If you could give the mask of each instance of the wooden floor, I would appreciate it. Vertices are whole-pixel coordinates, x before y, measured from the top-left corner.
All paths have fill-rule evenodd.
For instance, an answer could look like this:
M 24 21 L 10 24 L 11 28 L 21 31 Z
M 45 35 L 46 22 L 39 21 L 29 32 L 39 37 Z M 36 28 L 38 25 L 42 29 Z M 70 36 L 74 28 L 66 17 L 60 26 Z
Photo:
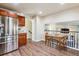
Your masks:
M 29 43 L 25 46 L 20 47 L 19 49 L 10 53 L 3 55 L 4 56 L 73 56 L 77 54 L 75 53 L 74 53 L 64 50 L 60 50 L 46 46 L 44 43 L 45 42 L 31 42 Z

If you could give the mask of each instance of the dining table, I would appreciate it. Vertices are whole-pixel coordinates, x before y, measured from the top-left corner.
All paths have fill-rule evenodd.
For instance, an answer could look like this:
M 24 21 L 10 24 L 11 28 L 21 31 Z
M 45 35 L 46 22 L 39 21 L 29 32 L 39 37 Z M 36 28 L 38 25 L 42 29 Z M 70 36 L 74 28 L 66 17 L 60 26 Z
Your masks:
M 48 46 L 50 46 L 51 48 L 52 44 L 51 42 L 56 42 L 57 43 L 56 46 L 58 48 L 66 48 L 67 42 L 67 36 L 63 35 L 46 35 L 45 38 L 45 44 L 49 43 L 48 44 Z

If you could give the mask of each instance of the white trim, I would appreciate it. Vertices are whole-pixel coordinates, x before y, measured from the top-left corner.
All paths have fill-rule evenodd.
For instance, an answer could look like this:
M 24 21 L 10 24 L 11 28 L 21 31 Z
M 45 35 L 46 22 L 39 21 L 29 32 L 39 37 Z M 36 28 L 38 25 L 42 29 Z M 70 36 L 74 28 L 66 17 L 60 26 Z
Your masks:
M 73 49 L 79 51 L 79 49 L 67 46 L 67 48 Z
M 31 40 L 37 42 L 42 41 L 40 40 Z

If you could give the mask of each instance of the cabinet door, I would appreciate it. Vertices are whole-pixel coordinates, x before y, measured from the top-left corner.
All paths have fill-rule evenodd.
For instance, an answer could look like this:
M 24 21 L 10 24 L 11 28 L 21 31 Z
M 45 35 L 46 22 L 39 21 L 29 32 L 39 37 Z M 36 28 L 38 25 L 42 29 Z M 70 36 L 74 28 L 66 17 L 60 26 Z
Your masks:
M 18 16 L 18 20 L 19 26 L 25 26 L 25 17 L 21 16 Z
M 9 11 L 11 12 L 8 12 L 8 16 L 11 17 L 12 17 L 16 18 L 17 16 L 17 14 L 13 12 Z
M 0 15 L 4 16 L 8 16 L 8 12 L 5 10 L 0 9 Z
M 19 34 L 19 35 L 18 39 L 19 37 L 18 41 L 18 45 L 19 47 L 25 45 L 26 45 L 27 41 L 27 37 L 26 34 Z

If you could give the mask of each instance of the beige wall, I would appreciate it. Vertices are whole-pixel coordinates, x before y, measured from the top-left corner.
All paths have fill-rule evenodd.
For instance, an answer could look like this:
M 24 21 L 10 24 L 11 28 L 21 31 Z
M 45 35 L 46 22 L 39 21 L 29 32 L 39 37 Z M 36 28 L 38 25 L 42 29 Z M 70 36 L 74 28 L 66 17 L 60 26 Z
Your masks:
M 32 23 L 30 17 L 26 17 L 26 21 L 24 22 L 26 22 L 26 26 L 28 29 L 28 30 L 32 31 Z
M 69 28 L 70 31 L 79 31 L 77 28 L 79 28 L 77 26 L 67 25 L 60 25 L 62 24 L 56 26 L 56 30 L 60 31 L 62 27 L 63 28 Z
M 32 35 L 29 31 L 33 32 L 32 31 L 32 24 L 31 20 L 29 16 L 28 17 L 27 15 L 25 20 L 27 21 L 25 21 L 27 32 L 27 38 L 30 38 L 31 40 L 32 36 Z

